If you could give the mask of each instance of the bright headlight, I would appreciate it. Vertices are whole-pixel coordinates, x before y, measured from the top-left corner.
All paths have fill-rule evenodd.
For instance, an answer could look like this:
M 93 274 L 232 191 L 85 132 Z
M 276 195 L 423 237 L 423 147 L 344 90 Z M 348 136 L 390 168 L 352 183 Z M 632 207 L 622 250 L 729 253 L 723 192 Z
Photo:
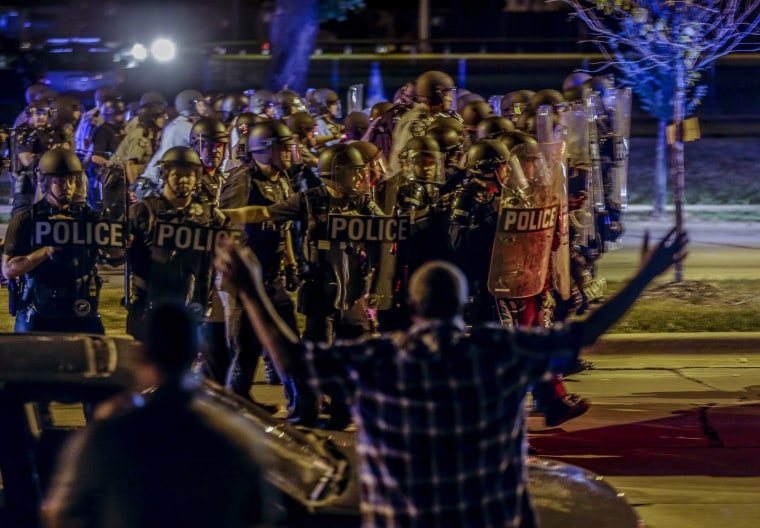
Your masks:
M 150 52 L 155 59 L 160 62 L 166 62 L 171 60 L 175 57 L 176 49 L 174 43 L 167 39 L 162 38 L 157 40 L 150 46 Z
M 148 51 L 143 44 L 135 43 L 132 48 L 131 51 L 132 56 L 137 60 L 142 61 L 146 59 L 148 55 Z

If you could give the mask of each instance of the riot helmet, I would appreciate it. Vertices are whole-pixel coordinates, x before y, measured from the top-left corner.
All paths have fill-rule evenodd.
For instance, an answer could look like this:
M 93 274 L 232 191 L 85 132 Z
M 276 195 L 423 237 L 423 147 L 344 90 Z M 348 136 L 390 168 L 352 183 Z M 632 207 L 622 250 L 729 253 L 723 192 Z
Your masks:
M 534 137 L 527 133 L 519 130 L 514 130 L 500 134 L 494 138 L 504 144 L 510 150 L 516 145 L 526 143 L 537 144 L 537 141 Z
M 42 94 L 48 90 L 47 85 L 36 83 L 38 84 L 33 84 L 26 89 L 25 94 L 25 100 L 28 105 L 39 98 Z
M 493 115 L 485 118 L 478 123 L 476 133 L 478 139 L 492 139 L 502 133 L 515 130 L 515 126 L 513 122 L 505 117 L 501 116 Z
M 463 154 L 464 143 L 460 134 L 452 128 L 446 127 L 437 127 L 428 131 L 426 135 L 437 142 L 440 150 L 444 156 L 444 163 L 446 167 L 458 167 Z
M 563 95 L 566 101 L 571 102 L 581 100 L 583 93 L 584 83 L 590 79 L 591 79 L 591 75 L 581 72 L 574 72 L 565 78 L 562 85 Z
M 503 96 L 500 103 L 501 115 L 510 119 L 516 124 L 518 118 L 522 113 L 530 104 L 535 92 L 530 90 L 520 90 L 508 93 Z
M 440 149 L 438 142 L 430 136 L 419 136 L 410 139 L 402 152 L 400 157 L 402 162 L 406 163 L 409 169 L 411 179 L 421 183 L 431 183 L 442 184 L 444 181 L 444 164 L 443 155 Z
M 359 150 L 365 163 L 367 169 L 369 180 L 369 184 L 373 186 L 380 182 L 384 181 L 387 177 L 388 173 L 387 169 L 388 167 L 387 161 L 382 151 L 379 147 L 372 143 L 364 141 L 355 141 L 349 144 Z
M 277 98 L 273 92 L 265 89 L 261 89 L 254 92 L 250 99 L 249 104 L 251 112 L 258 115 L 265 115 L 272 119 L 276 117 Z
M 187 117 L 206 115 L 208 112 L 208 107 L 202 93 L 194 89 L 187 89 L 178 93 L 175 98 L 174 106 L 179 115 Z
M 277 102 L 279 106 L 280 117 L 287 117 L 297 112 L 308 111 L 308 108 L 297 92 L 288 89 L 284 89 L 277 93 Z
M 560 111 L 567 108 L 567 103 L 563 95 L 558 90 L 552 89 L 543 89 L 535 93 L 531 100 L 530 107 L 536 112 L 540 106 L 548 105 L 552 106 L 555 111 Z
M 389 110 L 394 106 L 392 102 L 386 101 L 382 101 L 373 105 L 370 110 L 369 117 L 370 121 L 371 121 L 382 115 Z
M 467 91 L 458 90 L 457 104 L 456 107 L 458 109 L 463 109 L 470 103 L 476 101 L 484 101 L 485 99 L 481 95 L 477 94 Z
M 113 124 L 118 124 L 123 122 L 126 109 L 124 102 L 120 99 L 113 97 L 104 100 L 100 107 L 101 113 L 106 122 Z
M 365 192 L 369 192 L 368 174 L 364 171 L 365 163 L 360 150 L 350 144 L 343 144 L 339 143 L 325 148 L 320 154 L 318 161 L 318 174 L 326 186 L 336 191 L 339 195 L 344 196 Z
M 139 100 L 140 106 L 145 105 L 149 103 L 157 103 L 162 105 L 165 107 L 167 106 L 168 102 L 164 96 L 160 92 L 154 91 L 147 91 L 141 95 Z
M 77 122 L 81 116 L 82 112 L 82 106 L 80 101 L 74 97 L 70 96 L 60 96 L 51 102 L 51 109 L 53 120 L 56 125 L 72 124 Z
M 114 98 L 119 98 L 120 94 L 117 89 L 111 86 L 101 86 L 95 90 L 94 97 L 94 101 L 96 106 L 100 107 L 107 99 Z
M 126 106 L 125 121 L 129 122 L 138 115 L 139 111 L 140 105 L 139 101 L 130 101 Z
M 364 135 L 369 127 L 370 122 L 368 116 L 362 112 L 356 111 L 348 114 L 344 121 L 345 131 L 349 140 L 360 140 Z
M 44 153 L 41 157 L 37 168 L 46 198 L 50 202 L 59 208 L 72 202 L 75 195 L 77 186 L 82 182 L 83 168 L 80 160 L 73 150 L 60 147 L 56 147 Z
M 311 94 L 312 110 L 314 114 L 321 115 L 329 114 L 335 118 L 340 118 L 342 115 L 341 101 L 339 96 L 333 90 L 326 88 L 318 88 Z
M 276 120 L 268 120 L 253 125 L 250 129 L 247 141 L 247 152 L 259 164 L 265 166 L 272 166 L 281 171 L 288 170 L 293 164 L 300 164 L 300 152 L 292 131 L 283 122 Z
M 142 105 L 139 109 L 137 115 L 139 125 L 144 128 L 162 129 L 168 117 L 165 106 L 163 104 L 156 102 L 151 102 Z
M 510 153 L 506 146 L 501 142 L 494 140 L 484 139 L 478 141 L 471 146 L 467 153 L 466 168 L 473 174 L 483 179 L 494 179 L 491 175 L 495 175 L 501 166 L 506 166 L 510 158 Z
M 511 157 L 518 162 L 526 182 L 530 185 L 548 185 L 550 180 L 549 169 L 544 156 L 537 143 L 521 143 L 510 150 Z M 521 182 L 517 181 L 512 183 L 519 186 Z M 516 180 L 513 175 L 509 175 L 511 180 Z M 514 168 L 514 163 L 510 166 Z
M 228 95 L 222 100 L 221 109 L 223 116 L 223 121 L 226 123 L 230 123 L 236 117 L 246 111 L 250 102 L 250 98 L 242 93 L 237 93 Z
M 159 162 L 159 178 L 163 185 L 163 192 L 171 197 L 186 198 L 192 195 L 203 171 L 203 165 L 197 152 L 189 147 L 181 146 L 175 146 L 166 151 Z
M 258 116 L 250 112 L 243 112 L 235 121 L 235 125 L 230 132 L 231 156 L 235 159 L 245 159 L 247 156 L 247 144 L 250 130 L 254 124 L 258 122 Z
M 451 108 L 453 104 L 456 89 L 452 78 L 446 73 L 439 71 L 428 71 L 418 77 L 416 83 L 417 100 L 420 102 L 429 106 L 437 106 L 442 105 L 446 108 Z
M 289 125 L 290 130 L 296 134 L 299 138 L 303 139 L 309 136 L 310 133 L 313 133 L 316 126 L 316 120 L 309 112 L 296 112 L 290 116 Z
M 490 104 L 483 100 L 476 100 L 466 104 L 462 110 L 462 117 L 464 126 L 470 130 L 474 130 L 480 121 L 489 116 L 493 115 L 493 110 Z
M 47 126 L 52 115 L 52 110 L 50 100 L 43 94 L 31 102 L 27 109 L 27 114 L 30 118 L 29 124 L 34 127 L 38 127 L 39 128 Z
M 191 146 L 199 155 L 204 166 L 215 169 L 220 166 L 224 157 L 225 147 L 229 140 L 229 135 L 226 128 L 222 122 L 217 119 L 209 117 L 205 117 L 200 119 L 192 126 L 190 134 L 190 142 Z

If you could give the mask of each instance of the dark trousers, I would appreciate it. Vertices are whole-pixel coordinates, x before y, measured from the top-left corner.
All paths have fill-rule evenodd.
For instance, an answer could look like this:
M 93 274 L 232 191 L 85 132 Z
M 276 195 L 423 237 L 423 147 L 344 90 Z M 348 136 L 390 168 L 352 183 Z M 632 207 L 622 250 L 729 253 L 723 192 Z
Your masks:
M 226 387 L 244 398 L 249 398 L 249 392 L 263 348 L 256 336 L 250 321 L 242 309 L 236 308 L 230 316 L 229 336 L 234 356 L 226 378 Z M 290 376 L 281 376 L 288 407 L 288 421 L 308 426 L 315 426 L 318 412 L 316 394 L 301 380 Z M 280 283 L 266 287 L 274 308 L 287 325 L 297 334 L 297 325 L 295 315 L 295 307 L 290 297 Z
M 34 331 L 47 332 L 77 332 L 104 335 L 105 331 L 99 314 L 92 314 L 80 317 L 76 316 L 52 317 L 42 316 L 31 307 L 27 307 L 19 310 L 16 318 L 14 330 L 17 333 L 36 332 Z

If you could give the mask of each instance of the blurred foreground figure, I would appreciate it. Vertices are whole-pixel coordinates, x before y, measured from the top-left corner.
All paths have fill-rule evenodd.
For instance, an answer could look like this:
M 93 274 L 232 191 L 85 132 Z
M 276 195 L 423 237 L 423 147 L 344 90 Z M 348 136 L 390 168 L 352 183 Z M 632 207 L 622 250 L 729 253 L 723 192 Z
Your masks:
M 260 266 L 250 249 L 224 245 L 217 251 L 216 267 L 237 287 L 253 325 L 281 372 L 297 372 L 318 389 L 349 403 L 358 430 L 357 447 L 360 467 L 362 527 L 535 527 L 535 522 L 526 485 L 525 397 L 528 387 L 568 361 L 576 361 L 580 348 L 591 344 L 623 315 L 650 281 L 683 257 L 687 237 L 672 230 L 645 260 L 638 274 L 621 291 L 583 321 L 547 328 L 503 328 L 492 325 L 476 326 L 466 335 L 462 312 L 468 295 L 466 278 L 456 266 L 437 260 L 425 264 L 412 276 L 409 289 L 409 303 L 414 324 L 408 331 L 327 346 L 299 340 L 277 316 L 264 290 Z
M 133 407 L 114 411 L 110 417 L 96 421 L 70 438 L 64 448 L 48 495 L 41 508 L 45 526 L 52 528 L 93 526 L 108 527 L 239 527 L 262 526 L 262 483 L 259 470 L 247 448 L 233 438 L 235 424 L 223 415 L 194 405 L 188 372 L 197 348 L 194 318 L 180 304 L 167 304 L 157 308 L 151 315 L 149 336 L 136 374 L 139 385 L 154 386 L 152 392 L 133 395 Z

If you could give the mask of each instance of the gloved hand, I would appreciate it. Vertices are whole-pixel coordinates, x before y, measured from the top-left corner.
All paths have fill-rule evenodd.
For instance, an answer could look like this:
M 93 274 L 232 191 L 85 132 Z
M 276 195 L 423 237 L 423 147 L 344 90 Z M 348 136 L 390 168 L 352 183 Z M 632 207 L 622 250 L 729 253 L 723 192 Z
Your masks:
M 285 289 L 290 292 L 296 291 L 301 285 L 302 281 L 298 273 L 297 265 L 293 264 L 290 264 L 285 267 Z

